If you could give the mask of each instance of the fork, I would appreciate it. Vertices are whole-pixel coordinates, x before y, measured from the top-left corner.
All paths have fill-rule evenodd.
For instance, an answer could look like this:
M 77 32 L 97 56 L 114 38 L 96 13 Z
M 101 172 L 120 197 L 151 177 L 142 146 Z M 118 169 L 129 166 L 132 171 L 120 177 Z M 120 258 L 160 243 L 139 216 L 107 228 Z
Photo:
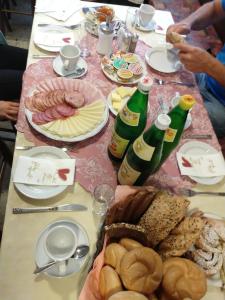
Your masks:
M 192 83 L 177 81 L 168 81 L 156 78 L 154 78 L 154 82 L 159 85 L 173 84 L 182 85 L 190 87 L 194 87 L 195 85 Z
M 225 196 L 225 192 L 210 192 L 204 191 L 200 192 L 188 189 L 179 189 L 179 193 L 185 196 L 190 197 L 197 195 L 210 195 L 221 196 Z

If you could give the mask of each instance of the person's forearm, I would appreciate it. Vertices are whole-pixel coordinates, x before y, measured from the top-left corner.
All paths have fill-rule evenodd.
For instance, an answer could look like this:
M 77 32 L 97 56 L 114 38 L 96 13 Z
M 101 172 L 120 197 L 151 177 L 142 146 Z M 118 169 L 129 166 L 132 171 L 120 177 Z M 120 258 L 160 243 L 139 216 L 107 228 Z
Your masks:
M 225 65 L 224 65 L 216 59 L 217 58 L 212 57 L 207 67 L 206 73 L 210 76 L 214 78 L 217 81 L 225 88 Z
M 214 1 L 207 3 L 202 6 L 197 10 L 189 16 L 183 20 L 181 22 L 189 25 L 191 30 L 199 30 L 203 29 L 221 18 L 220 13 L 218 13 L 218 10 Z

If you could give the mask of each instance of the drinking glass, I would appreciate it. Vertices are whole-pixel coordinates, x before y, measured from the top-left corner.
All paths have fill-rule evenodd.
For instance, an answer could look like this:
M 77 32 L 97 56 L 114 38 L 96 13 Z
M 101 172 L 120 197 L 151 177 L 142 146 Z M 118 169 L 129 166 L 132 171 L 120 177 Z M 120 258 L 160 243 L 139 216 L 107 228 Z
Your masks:
M 137 13 L 137 9 L 135 8 L 131 7 L 127 9 L 126 19 L 125 21 L 126 27 L 130 32 L 134 32 L 135 31 L 136 21 Z
M 108 208 L 111 204 L 114 198 L 114 190 L 110 185 L 106 184 L 101 184 L 95 187 L 93 197 L 94 195 L 93 206 L 93 210 L 96 215 L 103 216 L 106 214 Z
M 79 56 L 86 58 L 84 57 L 89 57 L 91 55 L 90 48 L 91 44 L 90 39 L 90 34 L 87 32 L 86 27 L 86 22 L 85 20 L 80 23 L 80 26 L 77 31 L 77 41 L 79 45 L 81 51 L 81 55 Z

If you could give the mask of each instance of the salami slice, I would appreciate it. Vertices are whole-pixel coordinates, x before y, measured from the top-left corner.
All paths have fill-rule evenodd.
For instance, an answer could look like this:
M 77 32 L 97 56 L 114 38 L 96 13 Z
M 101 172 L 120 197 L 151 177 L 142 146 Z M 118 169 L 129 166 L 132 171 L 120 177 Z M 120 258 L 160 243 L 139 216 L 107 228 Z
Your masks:
M 65 91 L 65 102 L 69 104 L 70 105 L 75 108 L 79 108 L 84 105 L 85 100 L 83 94 L 77 91 Z
M 38 112 L 40 113 L 34 113 L 32 116 L 32 120 L 35 124 L 40 125 L 48 123 L 48 120 L 47 122 L 45 118 L 44 120 L 44 113 L 42 112 Z
M 61 114 L 61 116 L 65 118 L 65 117 L 69 117 L 73 115 L 74 115 L 75 111 L 75 109 L 69 105 L 67 104 L 59 104 L 55 106 L 56 109 L 59 114 Z

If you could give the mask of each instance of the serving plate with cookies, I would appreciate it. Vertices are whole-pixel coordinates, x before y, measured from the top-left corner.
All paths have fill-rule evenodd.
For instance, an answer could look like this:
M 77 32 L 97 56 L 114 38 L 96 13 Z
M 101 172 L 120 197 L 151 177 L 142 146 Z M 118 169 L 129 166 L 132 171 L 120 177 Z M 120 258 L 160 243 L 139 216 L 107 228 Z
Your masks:
M 149 186 L 138 188 L 123 186 L 117 186 L 115 202 L 108 212 L 105 223 L 105 233 L 103 249 L 95 260 L 94 267 L 88 276 L 81 295 L 87 298 L 89 293 L 96 295 L 93 299 L 126 300 L 174 300 L 191 299 L 195 300 L 202 299 L 224 299 L 225 273 L 225 220 L 214 216 L 205 214 L 199 210 L 191 211 L 190 206 L 190 201 L 182 196 Z M 211 285 L 216 286 L 218 298 L 208 297 Z M 214 277 L 219 278 L 221 285 L 216 281 Z M 91 284 L 95 278 L 95 284 Z
M 105 56 L 102 60 L 101 62 L 101 66 L 102 70 L 106 77 L 113 81 L 114 82 L 119 83 L 125 85 L 132 85 L 138 83 L 138 82 L 142 76 L 146 75 L 147 71 L 145 64 L 141 58 L 137 54 L 131 53 L 125 53 L 121 51 L 119 51 L 113 54 L 112 54 L 110 58 Z

